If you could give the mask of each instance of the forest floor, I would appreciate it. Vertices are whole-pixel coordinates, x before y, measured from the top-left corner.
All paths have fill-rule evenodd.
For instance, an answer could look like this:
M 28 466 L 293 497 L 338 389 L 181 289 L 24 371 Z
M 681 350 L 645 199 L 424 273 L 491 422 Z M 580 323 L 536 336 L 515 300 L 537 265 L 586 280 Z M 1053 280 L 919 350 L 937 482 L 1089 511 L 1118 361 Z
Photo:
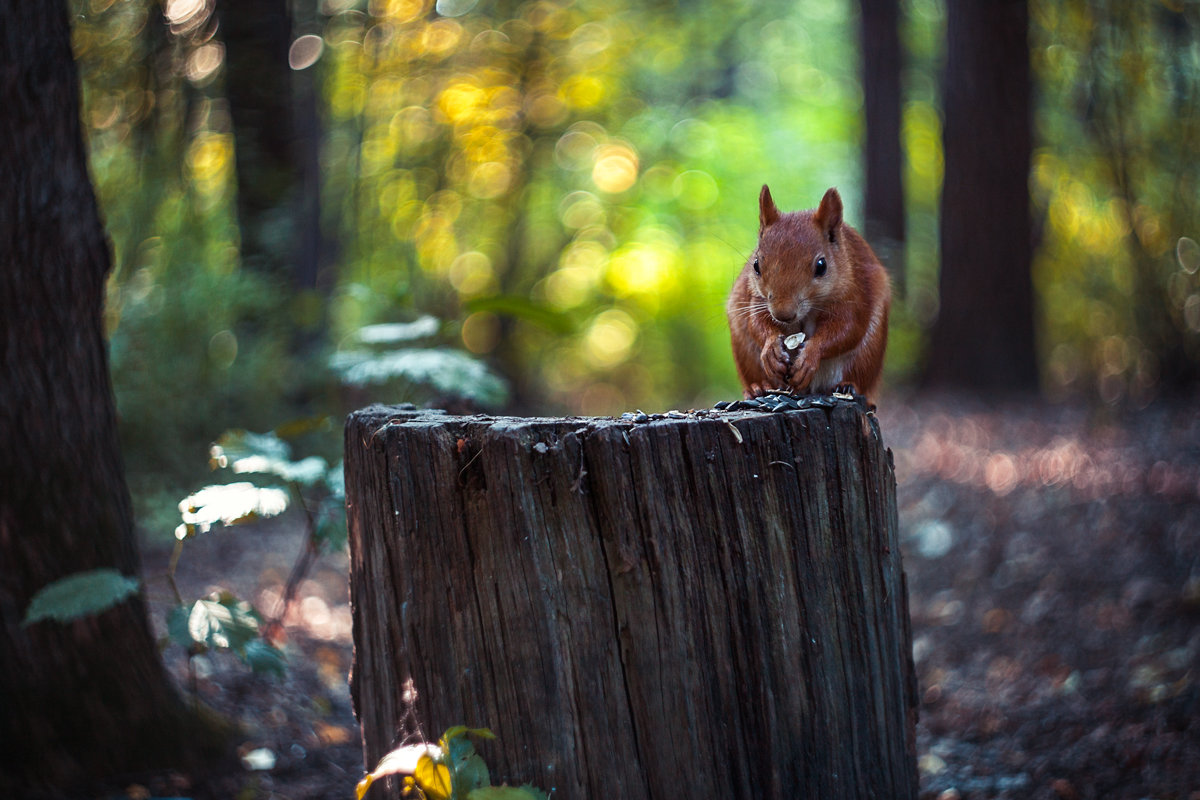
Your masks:
M 910 400 L 889 398 L 879 413 L 885 441 L 894 454 L 920 698 L 918 749 L 922 799 L 987 798 L 1200 800 L 1200 414 L 1193 408 L 1158 406 L 1115 419 L 1092 409 L 1032 403 L 991 406 L 942 397 Z M 350 798 L 364 768 L 346 680 L 352 657 L 345 554 L 324 556 L 309 574 L 287 619 L 289 670 L 285 678 L 256 677 L 229 656 L 203 656 L 189 664 L 176 647 L 165 653 L 182 685 L 193 685 L 203 702 L 241 723 L 239 759 L 216 776 L 165 775 L 125 788 L 119 797 L 171 796 L 240 798 Z M 177 575 L 183 595 L 197 597 L 216 589 L 229 589 L 267 611 L 274 609 L 303 535 L 285 520 L 189 541 Z M 158 620 L 172 595 L 163 579 L 168 552 L 149 549 L 144 570 Z

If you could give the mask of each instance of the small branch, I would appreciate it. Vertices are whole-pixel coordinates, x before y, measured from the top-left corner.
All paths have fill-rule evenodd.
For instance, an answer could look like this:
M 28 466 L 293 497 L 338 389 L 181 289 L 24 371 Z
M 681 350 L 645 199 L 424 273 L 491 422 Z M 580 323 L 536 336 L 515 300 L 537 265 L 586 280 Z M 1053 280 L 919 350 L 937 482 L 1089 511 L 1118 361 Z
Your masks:
M 305 502 L 303 495 L 296 484 L 292 483 L 291 488 L 305 514 L 306 526 L 305 544 L 294 564 L 287 580 L 277 613 L 264 625 L 263 638 L 273 645 L 283 632 L 283 622 L 295 598 L 300 582 L 304 579 L 316 558 L 320 555 L 320 547 L 316 538 L 316 521 L 311 510 Z
M 177 539 L 167 567 L 166 577 L 176 599 L 178 605 L 183 606 L 184 602 L 175 579 L 175 574 L 180 557 L 182 553 L 183 539 Z

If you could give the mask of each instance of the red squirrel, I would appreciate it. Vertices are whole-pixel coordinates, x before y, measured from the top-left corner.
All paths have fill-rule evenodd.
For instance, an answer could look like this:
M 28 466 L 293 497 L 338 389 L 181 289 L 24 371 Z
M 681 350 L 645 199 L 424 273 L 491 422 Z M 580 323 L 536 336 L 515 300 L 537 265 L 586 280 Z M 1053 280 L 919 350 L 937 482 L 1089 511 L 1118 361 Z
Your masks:
M 777 390 L 822 393 L 853 388 L 873 402 L 879 383 L 885 351 L 891 291 L 888 274 L 864 239 L 843 220 L 843 204 L 835 187 L 827 190 L 816 210 L 781 214 L 764 184 L 759 197 L 760 221 L 758 245 L 735 281 L 727 305 L 734 359 L 747 399 Z M 797 351 L 785 347 L 785 340 L 804 339 Z

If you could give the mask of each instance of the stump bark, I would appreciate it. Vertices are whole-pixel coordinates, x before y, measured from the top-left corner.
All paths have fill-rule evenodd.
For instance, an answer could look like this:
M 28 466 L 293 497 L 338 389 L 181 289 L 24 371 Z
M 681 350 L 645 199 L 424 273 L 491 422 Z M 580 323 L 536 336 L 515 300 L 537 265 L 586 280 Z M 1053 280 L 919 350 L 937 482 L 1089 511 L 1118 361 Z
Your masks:
M 916 698 L 905 580 L 900 559 L 894 473 L 875 420 L 854 403 L 840 400 L 792 412 L 708 411 L 639 423 L 602 418 L 527 419 L 452 415 L 377 405 L 351 415 L 346 426 L 346 477 L 355 650 L 352 689 L 369 767 L 399 741 L 405 681 L 411 677 L 420 695 L 415 707 L 428 737 L 457 724 L 490 727 L 500 738 L 480 745 L 495 782 L 531 783 L 564 798 L 916 798 L 915 728 Z

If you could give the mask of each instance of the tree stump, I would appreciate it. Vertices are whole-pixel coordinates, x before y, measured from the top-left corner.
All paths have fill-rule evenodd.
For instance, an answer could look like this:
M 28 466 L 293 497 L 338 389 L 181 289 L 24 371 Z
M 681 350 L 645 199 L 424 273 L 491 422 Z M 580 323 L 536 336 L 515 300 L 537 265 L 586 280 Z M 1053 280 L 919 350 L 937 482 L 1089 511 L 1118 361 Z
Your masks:
M 465 417 L 377 405 L 351 415 L 346 426 L 346 477 L 355 650 L 352 689 L 369 767 L 398 742 L 404 683 L 411 677 L 418 692 L 417 714 L 431 739 L 451 725 L 489 726 L 500 738 L 480 745 L 495 783 L 529 783 L 571 800 L 610 798 L 916 798 L 915 728 L 916 698 L 905 580 L 900 559 L 894 473 L 874 418 L 854 402 L 815 397 L 794 411 L 714 410 L 631 419 Z

